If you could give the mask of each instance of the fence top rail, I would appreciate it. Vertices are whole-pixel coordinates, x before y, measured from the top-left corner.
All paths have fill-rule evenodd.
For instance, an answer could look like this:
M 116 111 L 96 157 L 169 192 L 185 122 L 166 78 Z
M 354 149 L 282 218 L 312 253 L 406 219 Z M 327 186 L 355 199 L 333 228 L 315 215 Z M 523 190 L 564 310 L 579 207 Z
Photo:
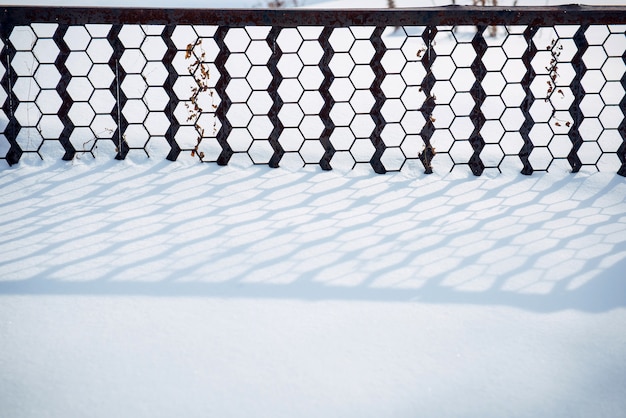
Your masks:
M 180 8 L 122 8 L 86 7 L 8 6 L 0 8 L 0 25 L 25 25 L 33 23 L 54 23 L 71 25 L 88 23 L 95 24 L 186 24 L 239 27 L 252 25 L 289 27 L 302 26 L 322 26 L 333 27 L 356 26 L 428 26 L 487 25 L 522 25 L 541 26 L 593 24 L 626 24 L 626 6 L 596 6 L 574 5 L 530 7 L 524 6 L 508 7 L 450 6 L 391 9 L 204 9 Z

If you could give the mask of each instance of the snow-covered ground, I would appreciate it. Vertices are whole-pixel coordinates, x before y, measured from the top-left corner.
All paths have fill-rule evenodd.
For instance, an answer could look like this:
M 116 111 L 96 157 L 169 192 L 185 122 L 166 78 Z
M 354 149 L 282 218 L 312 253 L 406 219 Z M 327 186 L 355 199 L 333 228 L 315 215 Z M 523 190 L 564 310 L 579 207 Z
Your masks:
M 612 172 L 569 174 L 562 166 L 528 177 L 509 171 L 473 177 L 466 168 L 425 176 L 419 166 L 408 165 L 400 174 L 375 175 L 369 170 L 323 172 L 315 167 L 271 169 L 236 159 L 226 168 L 185 158 L 173 163 L 132 153 L 125 162 L 85 155 L 70 163 L 24 157 L 17 167 L 0 166 L 0 417 L 130 416 L 293 417 L 539 417 L 621 417 L 626 409 L 626 182 Z

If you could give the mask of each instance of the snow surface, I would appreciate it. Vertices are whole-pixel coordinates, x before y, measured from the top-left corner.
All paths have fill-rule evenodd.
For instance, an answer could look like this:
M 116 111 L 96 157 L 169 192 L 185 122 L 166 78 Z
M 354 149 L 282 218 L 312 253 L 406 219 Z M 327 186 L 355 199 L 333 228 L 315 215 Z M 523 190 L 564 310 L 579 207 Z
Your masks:
M 70 163 L 27 162 L 0 172 L 0 370 L 0 415 L 13 417 L 78 416 L 388 417 L 428 416 L 619 417 L 626 406 L 626 335 L 626 184 L 623 178 L 607 173 L 472 176 L 463 171 L 427 176 L 415 171 L 380 176 L 365 172 L 331 172 L 206 165 L 190 162 L 143 161 L 131 158 L 123 162 L 83 159 Z
M 133 416 L 298 417 L 539 417 L 621 417 L 626 409 L 626 200 L 626 180 L 610 172 L 571 174 L 557 164 L 548 173 L 526 177 L 511 171 L 474 177 L 466 167 L 426 176 L 418 165 L 408 165 L 403 172 L 381 176 L 365 170 L 323 172 L 316 168 L 287 169 L 250 166 L 237 158 L 229 167 L 198 163 L 188 157 L 174 163 L 132 154 L 123 162 L 84 156 L 72 162 L 38 161 L 27 155 L 17 167 L 0 166 L 0 417 Z

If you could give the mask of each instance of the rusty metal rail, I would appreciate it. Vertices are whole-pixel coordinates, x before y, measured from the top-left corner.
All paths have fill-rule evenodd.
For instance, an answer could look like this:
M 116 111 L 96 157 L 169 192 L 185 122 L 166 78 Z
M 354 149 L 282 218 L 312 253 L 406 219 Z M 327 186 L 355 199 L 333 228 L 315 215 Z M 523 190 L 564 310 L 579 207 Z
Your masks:
M 0 158 L 15 165 L 24 153 L 48 154 L 48 149 L 62 150 L 64 160 L 111 145 L 116 158 L 123 159 L 134 149 L 150 154 L 156 143 L 166 144 L 168 160 L 176 160 L 183 151 L 204 162 L 227 164 L 236 153 L 248 157 L 252 162 L 276 167 L 291 162 L 320 165 L 324 169 L 368 163 L 377 173 L 400 170 L 407 162 L 420 162 L 427 172 L 466 165 L 478 176 L 488 169 L 519 168 L 524 174 L 548 170 L 554 162 L 566 162 L 575 173 L 585 166 L 626 174 L 626 6 L 571 6 L 547 7 L 477 7 L 461 6 L 384 10 L 151 9 L 107 8 L 3 7 L 0 11 Z

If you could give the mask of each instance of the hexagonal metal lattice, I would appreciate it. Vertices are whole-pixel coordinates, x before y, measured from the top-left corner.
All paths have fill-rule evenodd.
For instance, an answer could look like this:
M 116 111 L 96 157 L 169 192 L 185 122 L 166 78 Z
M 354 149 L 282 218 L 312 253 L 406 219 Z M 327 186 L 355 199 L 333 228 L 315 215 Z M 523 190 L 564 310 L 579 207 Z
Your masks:
M 401 170 L 408 161 L 420 161 L 427 173 L 467 165 L 476 176 L 488 169 L 515 167 L 526 174 L 548 170 L 555 161 L 564 160 L 575 173 L 584 166 L 626 174 L 626 7 L 584 9 L 565 7 L 545 8 L 541 23 L 529 24 L 542 10 L 517 10 L 514 17 L 495 7 L 492 14 L 470 8 L 466 14 L 436 8 L 433 12 L 373 11 L 320 13 L 312 11 L 288 11 L 279 16 L 266 11 L 206 11 L 204 16 L 191 17 L 183 11 L 152 11 L 152 19 L 144 20 L 130 8 L 123 19 L 108 9 L 74 9 L 65 19 L 47 20 L 46 8 L 8 7 L 3 12 L 0 32 L 0 103 L 0 158 L 15 165 L 23 153 L 47 154 L 55 146 L 67 161 L 80 152 L 94 155 L 100 144 L 112 144 L 118 160 L 137 150 L 150 155 L 158 142 L 168 144 L 167 159 L 176 160 L 183 151 L 205 162 L 227 164 L 236 153 L 256 164 L 318 164 L 324 169 L 369 165 L 378 173 Z M 442 22 L 454 21 L 455 26 L 442 26 Z

